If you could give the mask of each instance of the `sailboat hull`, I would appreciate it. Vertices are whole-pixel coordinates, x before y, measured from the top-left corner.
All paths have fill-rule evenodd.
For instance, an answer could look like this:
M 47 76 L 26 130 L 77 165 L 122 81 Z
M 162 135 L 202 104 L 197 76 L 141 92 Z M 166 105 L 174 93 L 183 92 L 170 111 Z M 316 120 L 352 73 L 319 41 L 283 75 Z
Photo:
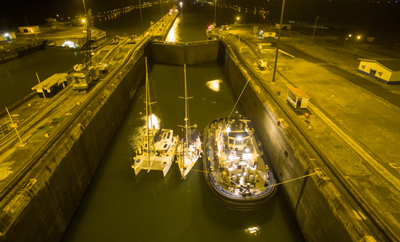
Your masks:
M 169 171 L 172 164 L 175 158 L 177 146 L 179 138 L 177 136 L 173 137 L 173 130 L 163 129 L 160 137 L 161 139 L 154 144 L 155 151 L 148 154 L 142 151 L 147 149 L 147 143 L 143 144 L 144 148 L 142 148 L 134 158 L 134 163 L 131 165 L 135 172 L 135 175 L 137 175 L 143 170 L 148 171 L 162 171 L 164 178 Z M 146 138 L 143 139 L 146 140 Z
M 177 161 L 182 178 L 185 178 L 191 170 L 198 160 L 202 153 L 201 141 L 200 136 L 197 136 L 196 139 L 188 141 L 189 147 L 186 147 L 185 142 L 186 144 L 185 140 L 181 141 L 178 146 L 177 153 Z

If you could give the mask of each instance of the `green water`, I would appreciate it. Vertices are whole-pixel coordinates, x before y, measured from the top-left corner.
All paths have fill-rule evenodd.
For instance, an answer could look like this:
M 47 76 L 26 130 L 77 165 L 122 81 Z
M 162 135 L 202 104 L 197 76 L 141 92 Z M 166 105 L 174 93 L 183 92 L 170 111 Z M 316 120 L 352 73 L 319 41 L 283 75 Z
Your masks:
M 297 223 L 286 202 L 280 189 L 264 208 L 250 212 L 241 212 L 228 209 L 218 202 L 206 184 L 202 170 L 201 158 L 186 179 L 182 180 L 175 162 L 165 179 L 160 172 L 149 172 L 143 171 L 136 177 L 131 166 L 137 128 L 145 124 L 142 118 L 144 111 L 144 85 L 142 84 L 134 98 L 102 161 L 99 166 L 97 172 L 63 238 L 63 242 L 139 241 L 283 241 L 304 241 Z M 188 94 L 194 98 L 189 100 L 191 124 L 198 124 L 198 129 L 202 132 L 208 123 L 216 118 L 229 115 L 236 101 L 236 97 L 233 93 L 224 73 L 224 67 L 215 63 L 187 66 Z M 31 91 L 30 87 L 37 83 L 35 71 L 44 79 L 57 72 L 65 72 L 84 57 L 80 52 L 57 52 L 45 50 L 0 65 L 1 82 L 7 85 L 7 96 L 0 94 L 0 102 L 5 105 L 9 105 Z M 181 134 L 178 125 L 183 124 L 184 110 L 183 100 L 178 96 L 184 96 L 183 83 L 183 66 L 155 65 L 151 66 L 150 77 L 157 95 L 153 95 L 152 100 L 157 100 L 157 105 L 161 111 L 164 127 L 173 129 L 176 133 Z M 176 40 L 182 42 L 186 41 L 205 40 L 205 28 L 213 21 L 213 7 L 196 5 L 181 9 L 178 26 L 173 34 Z M 146 9 L 147 13 L 143 18 L 143 24 L 139 22 L 140 16 L 137 10 L 108 20 L 96 21 L 95 26 L 108 32 L 109 36 L 138 33 L 148 27 L 149 21 L 157 21 L 160 15 L 159 8 Z M 227 9 L 217 16 L 217 22 L 228 23 L 234 18 Z M 222 79 L 218 92 L 212 90 L 206 85 L 208 81 Z M 245 230 L 254 226 L 259 229 L 257 234 L 250 234 Z
M 217 200 L 207 186 L 202 171 L 202 161 L 200 160 L 185 180 L 181 180 L 176 162 L 164 179 L 161 172 L 153 171 L 149 173 L 143 171 L 136 177 L 130 166 L 132 162 L 134 135 L 136 128 L 145 124 L 140 115 L 144 112 L 144 85 L 138 91 L 103 160 L 79 208 L 66 233 L 63 241 L 226 241 L 303 241 L 301 233 L 282 195 L 279 190 L 264 208 L 250 212 L 241 212 L 228 209 Z M 213 63 L 200 65 L 188 66 L 187 70 L 188 90 L 189 96 L 193 96 L 189 103 L 191 123 L 197 123 L 200 131 L 214 118 L 228 116 L 236 100 L 223 72 L 223 67 Z M 157 101 L 161 110 L 165 128 L 172 128 L 179 133 L 178 124 L 183 124 L 183 101 L 177 97 L 183 95 L 183 66 L 153 65 L 150 77 L 157 92 Z M 222 78 L 219 92 L 213 91 L 206 86 L 207 81 Z M 245 231 L 251 227 L 259 227 L 259 234 L 250 234 Z
M 202 160 L 200 159 L 185 180 L 181 180 L 177 164 L 175 162 L 166 177 L 163 177 L 161 172 L 153 171 L 149 173 L 143 171 L 136 177 L 131 166 L 137 129 L 145 124 L 142 117 L 145 112 L 144 100 L 145 96 L 144 83 L 136 94 L 126 115 L 108 149 L 80 206 L 63 239 L 64 242 L 75 241 L 226 241 L 304 241 L 295 219 L 288 206 L 280 189 L 264 208 L 250 212 L 235 211 L 228 209 L 217 200 L 206 183 L 202 171 Z M 191 124 L 197 124 L 201 133 L 209 122 L 216 118 L 229 115 L 236 101 L 236 97 L 233 93 L 224 73 L 224 67 L 214 63 L 187 66 L 188 95 L 193 97 L 189 102 Z M 170 128 L 181 135 L 179 124 L 183 124 L 184 112 L 184 100 L 177 98 L 184 95 L 183 81 L 184 75 L 183 66 L 175 66 L 154 64 L 151 68 L 149 78 L 156 95 L 152 94 L 152 101 L 157 101 L 153 108 L 159 107 L 165 128 Z M 175 38 L 181 41 L 205 40 L 204 31 L 212 17 L 213 13 L 204 8 L 196 8 L 192 6 L 195 11 L 181 11 Z M 222 79 L 217 93 L 207 86 L 208 81 Z M 258 227 L 258 234 L 252 234 L 245 231 L 252 227 Z

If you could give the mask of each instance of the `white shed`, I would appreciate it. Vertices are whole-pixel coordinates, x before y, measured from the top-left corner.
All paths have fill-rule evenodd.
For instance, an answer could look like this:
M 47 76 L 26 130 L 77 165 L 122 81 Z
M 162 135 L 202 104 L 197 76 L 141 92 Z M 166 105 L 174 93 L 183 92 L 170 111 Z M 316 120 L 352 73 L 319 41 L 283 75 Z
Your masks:
M 307 94 L 305 94 L 303 90 L 296 88 L 292 87 L 288 87 L 287 101 L 295 110 L 306 109 L 310 98 Z
M 371 77 L 383 83 L 388 84 L 400 84 L 400 59 L 382 59 L 378 60 L 366 59 L 359 59 L 360 61 L 358 71 L 363 74 Z
M 36 33 L 40 33 L 40 30 L 39 26 L 20 26 L 22 27 L 18 27 L 20 33 L 31 34 Z

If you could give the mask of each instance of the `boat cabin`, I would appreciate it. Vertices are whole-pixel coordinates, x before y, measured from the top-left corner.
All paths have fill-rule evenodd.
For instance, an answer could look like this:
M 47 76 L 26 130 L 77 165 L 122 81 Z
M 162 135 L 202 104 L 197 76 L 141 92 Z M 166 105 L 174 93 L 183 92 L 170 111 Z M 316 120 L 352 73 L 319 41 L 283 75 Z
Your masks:
M 246 149 L 244 148 L 249 148 L 250 146 L 251 138 L 246 131 L 239 132 L 241 131 L 238 132 L 229 132 L 228 137 L 228 146 L 230 150 L 243 151 Z
M 167 152 L 171 146 L 172 144 L 173 132 L 174 131 L 170 130 L 167 132 L 163 132 L 161 139 L 155 143 L 156 151 L 163 152 Z

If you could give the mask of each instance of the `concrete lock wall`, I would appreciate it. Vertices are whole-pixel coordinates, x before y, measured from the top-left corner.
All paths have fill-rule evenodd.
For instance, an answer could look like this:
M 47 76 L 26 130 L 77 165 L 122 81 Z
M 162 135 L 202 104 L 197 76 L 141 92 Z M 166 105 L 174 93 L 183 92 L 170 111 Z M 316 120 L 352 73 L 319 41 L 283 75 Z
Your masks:
M 151 43 L 150 46 L 152 60 L 157 63 L 165 64 L 178 65 L 182 65 L 185 63 L 189 65 L 192 64 L 198 64 L 217 61 L 219 45 L 219 41 L 200 41 L 202 42 L 180 43 L 156 42 Z
M 97 168 L 135 93 L 145 75 L 144 57 L 143 52 L 136 63 L 132 61 L 107 84 L 106 88 L 101 91 L 85 109 L 63 133 L 34 167 L 16 189 L 17 192 L 11 193 L 3 201 L 14 204 L 13 209 L 1 215 L 2 227 L 0 234 L 1 241 L 60 241 L 79 204 L 85 193 Z
M 317 174 L 312 176 L 287 183 L 278 187 L 283 190 L 288 202 L 294 213 L 304 236 L 307 241 L 375 241 L 371 235 L 373 233 L 363 219 L 360 211 L 355 210 L 332 180 L 333 175 L 326 169 L 321 160 L 292 123 L 288 117 L 254 77 L 245 72 L 231 50 L 227 49 L 225 56 L 225 71 L 235 93 L 239 96 L 250 77 L 249 83 L 241 97 L 240 102 L 248 117 L 256 125 L 255 129 L 272 164 L 274 173 L 278 183 L 301 177 L 316 172 Z
M 137 89 L 145 75 L 144 57 L 141 53 L 138 61 L 130 61 L 125 70 L 118 73 L 61 135 L 15 190 L 2 200 L 6 203 L 13 204 L 12 208 L 0 215 L 1 228 L 0 237 L 4 241 L 59 241 L 73 216 L 97 168 Z M 360 211 L 355 211 L 339 191 L 320 159 L 299 132 L 281 108 L 276 104 L 271 96 L 241 67 L 232 51 L 217 43 L 218 48 L 214 47 L 215 54 L 204 57 L 196 57 L 203 47 L 195 46 L 187 57 L 193 61 L 212 59 L 216 61 L 218 56 L 224 56 L 227 76 L 236 94 L 240 94 L 247 80 L 251 81 L 241 97 L 240 103 L 246 112 L 246 116 L 255 123 L 257 132 L 272 163 L 277 180 L 286 181 L 316 172 L 319 174 L 278 186 L 283 190 L 307 241 L 368 241 L 369 229 L 363 220 L 355 215 Z M 166 51 L 159 54 L 165 58 L 173 52 L 166 47 L 156 45 Z M 144 51 L 152 55 L 156 53 L 152 46 Z M 182 55 L 174 59 L 172 64 L 183 60 Z M 154 58 L 155 63 L 160 59 Z

